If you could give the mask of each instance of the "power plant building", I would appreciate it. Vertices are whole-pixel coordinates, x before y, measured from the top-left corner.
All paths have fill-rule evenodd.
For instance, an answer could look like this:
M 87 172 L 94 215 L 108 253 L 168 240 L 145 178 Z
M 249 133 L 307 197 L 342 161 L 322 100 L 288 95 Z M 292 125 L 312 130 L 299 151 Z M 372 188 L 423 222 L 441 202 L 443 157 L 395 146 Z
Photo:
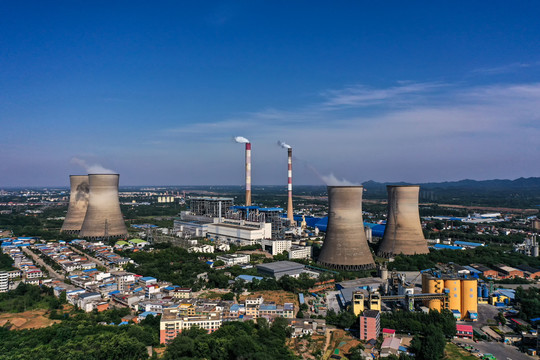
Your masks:
M 120 207 L 118 194 L 119 178 L 119 174 L 88 174 L 89 182 L 89 193 L 88 208 L 79 235 L 80 237 L 97 239 L 97 238 L 120 237 L 127 236 L 127 231 Z
M 270 239 L 272 236 L 272 226 L 270 223 L 258 222 L 252 222 L 243 220 L 225 219 L 221 222 L 209 223 L 206 228 L 207 236 L 213 239 L 224 242 L 237 244 L 241 246 L 253 245 L 263 239 Z
M 362 211 L 362 204 L 363 186 L 328 186 L 328 196 L 329 206 L 328 223 L 326 235 L 318 260 L 318 263 L 324 266 L 336 269 L 353 271 L 374 268 L 375 266 L 374 260 L 368 245 L 364 229 Z
M 381 257 L 390 257 L 401 254 L 406 255 L 425 254 L 429 253 L 427 242 L 424 237 L 421 225 L 418 206 L 419 186 L 415 185 L 387 185 L 388 197 L 388 216 L 385 231 L 377 253 Z
M 62 232 L 78 234 L 81 229 L 87 212 L 89 196 L 89 179 L 88 175 L 70 175 L 70 199 L 67 213 L 61 229 Z
M 234 199 L 225 197 L 191 197 L 189 202 L 190 204 L 190 211 L 195 215 L 205 216 L 212 217 L 225 217 L 227 212 L 234 204 Z

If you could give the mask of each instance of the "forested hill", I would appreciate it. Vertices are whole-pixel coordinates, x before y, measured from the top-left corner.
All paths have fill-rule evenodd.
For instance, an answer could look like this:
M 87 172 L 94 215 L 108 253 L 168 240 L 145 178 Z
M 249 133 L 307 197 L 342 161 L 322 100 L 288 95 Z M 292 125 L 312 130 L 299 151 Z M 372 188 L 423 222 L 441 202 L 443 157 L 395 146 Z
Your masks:
M 458 181 L 434 183 L 423 183 L 419 184 L 421 188 L 420 200 L 454 204 L 486 206 L 513 207 L 534 207 L 540 204 L 540 177 L 531 177 L 529 178 L 520 178 L 513 180 L 484 180 L 480 181 L 467 179 Z M 366 190 L 365 197 L 373 199 L 382 198 L 386 198 L 386 185 L 406 185 L 409 183 L 381 183 L 373 181 L 368 181 L 363 184 Z

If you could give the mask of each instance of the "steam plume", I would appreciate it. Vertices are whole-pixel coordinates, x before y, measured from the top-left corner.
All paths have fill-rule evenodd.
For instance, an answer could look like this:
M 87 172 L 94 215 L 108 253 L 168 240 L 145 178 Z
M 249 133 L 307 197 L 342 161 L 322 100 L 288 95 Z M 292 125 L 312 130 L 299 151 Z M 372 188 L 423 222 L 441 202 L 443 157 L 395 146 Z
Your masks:
M 291 146 L 287 144 L 280 140 L 279 140 L 277 144 L 281 147 L 287 149 L 291 148 Z
M 361 184 L 351 182 L 345 179 L 339 179 L 332 173 L 328 174 L 330 175 L 322 175 L 321 177 L 324 182 L 329 186 L 357 186 Z
M 86 169 L 87 173 L 90 174 L 116 174 L 116 172 L 112 170 L 103 167 L 102 165 L 98 164 L 89 164 L 84 160 L 75 157 L 71 159 L 71 163 L 78 165 Z
M 238 143 L 250 143 L 250 142 L 247 138 L 240 136 L 236 136 L 235 138 L 234 136 L 234 141 Z

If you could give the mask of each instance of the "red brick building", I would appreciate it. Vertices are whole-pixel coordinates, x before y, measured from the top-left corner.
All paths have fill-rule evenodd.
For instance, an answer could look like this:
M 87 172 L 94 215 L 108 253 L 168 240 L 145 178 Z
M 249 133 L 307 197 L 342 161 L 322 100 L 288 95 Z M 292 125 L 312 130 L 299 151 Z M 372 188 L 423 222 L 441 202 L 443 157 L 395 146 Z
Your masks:
M 373 339 L 377 339 L 380 333 L 380 315 L 379 311 L 375 310 L 365 310 L 359 318 L 360 326 L 360 339 L 365 341 Z

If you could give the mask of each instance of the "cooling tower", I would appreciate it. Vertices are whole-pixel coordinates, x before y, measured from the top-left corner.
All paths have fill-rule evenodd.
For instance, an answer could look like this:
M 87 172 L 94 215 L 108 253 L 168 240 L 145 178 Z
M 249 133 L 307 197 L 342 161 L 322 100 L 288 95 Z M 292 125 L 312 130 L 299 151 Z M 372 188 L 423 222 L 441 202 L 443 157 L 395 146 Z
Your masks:
M 245 146 L 245 159 L 246 181 L 246 198 L 245 205 L 250 207 L 252 203 L 251 198 L 251 143 L 246 143 Z
M 119 178 L 119 174 L 89 174 L 89 189 L 90 187 L 88 208 L 79 236 L 86 238 L 97 238 L 118 237 L 127 236 L 127 231 L 120 208 L 118 192 Z
M 328 223 L 326 235 L 318 260 L 321 265 L 332 268 L 346 270 L 358 270 L 369 269 L 375 267 L 374 261 L 367 242 L 363 225 L 362 206 L 363 186 L 328 186 L 328 198 L 329 204 Z
M 61 229 L 62 232 L 77 234 L 80 231 L 87 211 L 89 194 L 89 180 L 87 175 L 70 175 L 70 199 L 67 213 Z
M 388 216 L 385 231 L 377 253 L 379 256 L 386 257 L 402 254 L 406 255 L 423 254 L 429 253 L 427 242 L 424 237 L 421 226 L 418 206 L 419 186 L 415 185 L 399 186 L 387 185 L 388 197 Z

